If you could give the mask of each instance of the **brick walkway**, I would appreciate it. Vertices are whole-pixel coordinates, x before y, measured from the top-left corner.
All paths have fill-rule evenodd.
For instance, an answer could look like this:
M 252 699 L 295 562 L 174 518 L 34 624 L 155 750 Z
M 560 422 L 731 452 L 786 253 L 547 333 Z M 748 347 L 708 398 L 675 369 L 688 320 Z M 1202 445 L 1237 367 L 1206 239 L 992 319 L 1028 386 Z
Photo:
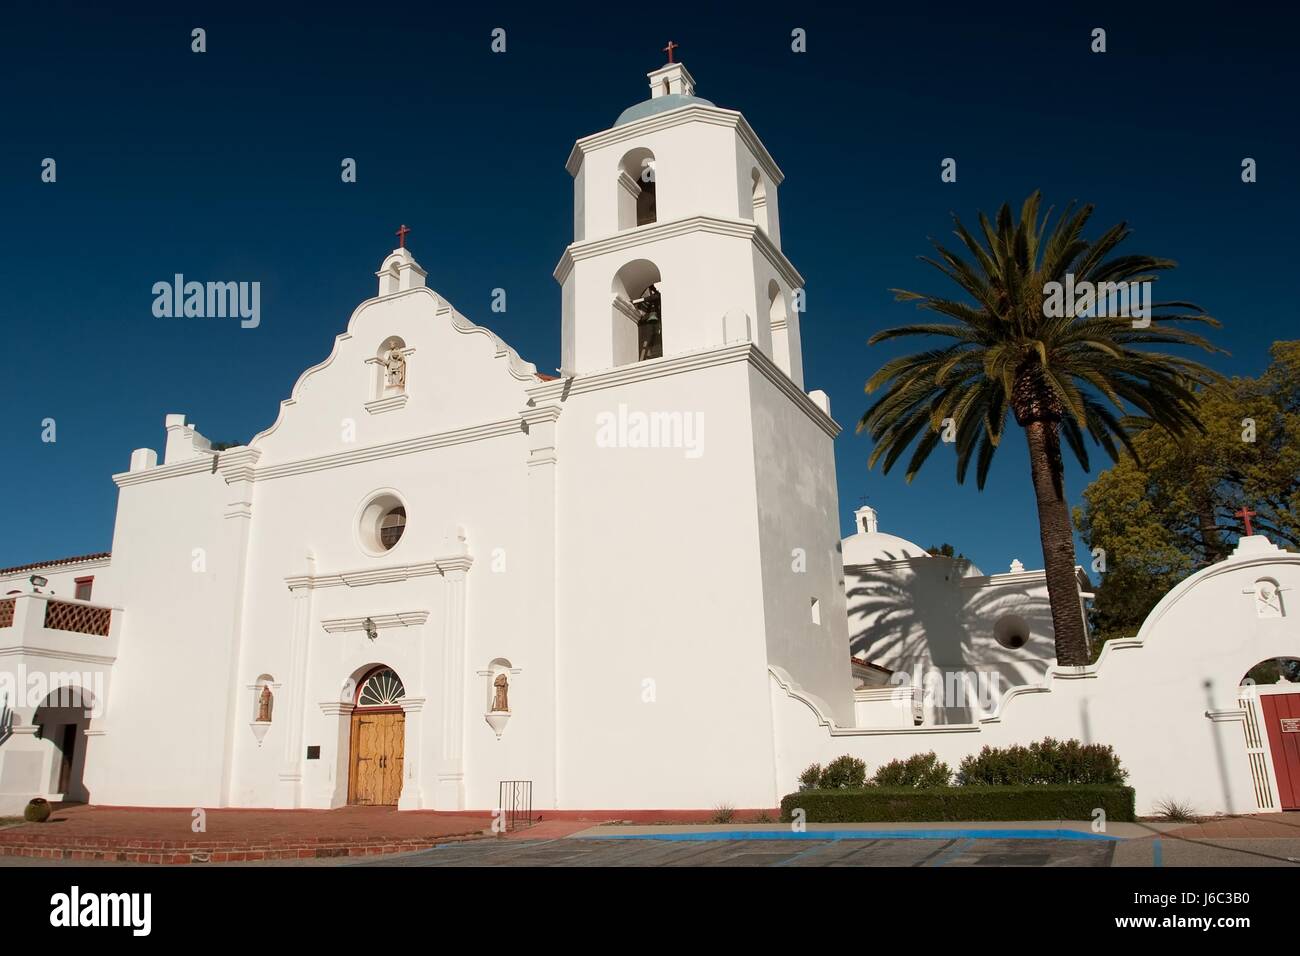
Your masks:
M 157 863 L 224 862 L 351 856 L 368 856 L 424 849 L 456 839 L 477 839 L 491 826 L 490 816 L 416 811 L 399 812 L 389 807 L 348 807 L 335 810 L 269 810 L 207 809 L 205 833 L 192 832 L 192 810 L 165 808 L 122 808 L 73 806 L 57 810 L 45 824 L 27 824 L 0 830 L 0 854 L 51 859 Z

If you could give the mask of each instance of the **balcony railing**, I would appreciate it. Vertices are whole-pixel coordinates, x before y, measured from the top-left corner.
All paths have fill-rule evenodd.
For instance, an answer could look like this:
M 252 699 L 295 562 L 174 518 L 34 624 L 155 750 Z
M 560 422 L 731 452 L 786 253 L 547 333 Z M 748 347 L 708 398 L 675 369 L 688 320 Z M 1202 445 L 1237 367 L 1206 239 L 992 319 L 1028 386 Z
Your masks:
M 108 607 L 54 600 L 48 600 L 46 604 L 44 622 L 45 628 L 107 637 L 110 631 L 112 610 Z
M 124 613 L 121 608 L 62 598 L 44 594 L 28 593 L 0 598 L 0 648 L 25 648 L 33 653 L 52 651 L 57 653 L 90 654 L 96 657 L 115 657 Z

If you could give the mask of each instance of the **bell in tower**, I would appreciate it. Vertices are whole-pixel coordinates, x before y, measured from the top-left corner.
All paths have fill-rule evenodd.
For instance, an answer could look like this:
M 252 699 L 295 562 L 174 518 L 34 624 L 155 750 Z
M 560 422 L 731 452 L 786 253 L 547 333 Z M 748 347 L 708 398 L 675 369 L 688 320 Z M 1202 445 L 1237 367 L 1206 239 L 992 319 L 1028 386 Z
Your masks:
M 799 332 L 803 279 L 781 250 L 777 191 L 784 175 L 743 116 L 697 96 L 695 81 L 682 63 L 671 61 L 648 74 L 649 98 L 624 110 L 611 127 L 577 140 L 566 165 L 574 180 L 574 238 L 553 273 L 562 288 L 562 367 L 567 374 L 583 375 L 628 365 L 751 342 L 799 387 L 803 387 Z
M 642 297 L 634 303 L 641 317 L 638 322 L 638 345 L 639 361 L 662 357 L 663 353 L 660 293 L 652 283 L 645 291 Z

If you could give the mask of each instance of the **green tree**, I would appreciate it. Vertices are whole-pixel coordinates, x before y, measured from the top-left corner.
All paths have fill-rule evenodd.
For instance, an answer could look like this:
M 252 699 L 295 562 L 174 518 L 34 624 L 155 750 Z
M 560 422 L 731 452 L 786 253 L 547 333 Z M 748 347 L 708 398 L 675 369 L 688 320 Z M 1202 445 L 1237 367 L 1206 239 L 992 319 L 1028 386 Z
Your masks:
M 1096 314 L 1110 309 L 1052 309 L 1049 283 L 1113 283 L 1140 287 L 1176 265 L 1173 261 L 1144 255 L 1111 255 L 1131 232 L 1122 221 L 1091 242 L 1082 236 L 1094 207 L 1070 205 L 1048 232 L 1052 209 L 1041 215 L 1038 191 L 1024 202 L 1017 222 L 1004 203 L 994 223 L 980 213 L 981 242 L 954 216 L 955 231 L 971 261 L 933 241 L 938 258 L 921 257 L 959 287 L 966 301 L 895 289 L 896 301 L 910 301 L 947 319 L 882 330 L 871 337 L 871 345 L 904 336 L 946 339 L 950 342 L 886 362 L 866 383 L 867 393 L 885 389 L 857 424 L 876 441 L 868 463 L 887 472 L 915 442 L 906 472 L 909 482 L 946 434 L 956 443 L 956 480 L 962 482 L 974 457 L 978 488 L 983 488 L 1009 412 L 1024 432 L 1028 445 L 1058 661 L 1069 666 L 1089 661 L 1086 627 L 1077 603 L 1073 535 L 1063 480 L 1062 439 L 1087 471 L 1089 464 L 1085 433 L 1114 460 L 1130 437 L 1121 419 L 1135 410 L 1172 435 L 1199 429 L 1197 386 L 1217 381 L 1216 374 L 1191 359 L 1133 347 L 1143 345 L 1190 345 L 1216 352 L 1214 345 L 1176 323 L 1217 323 L 1191 302 L 1151 302 L 1148 326 L 1129 318 Z
M 1238 512 L 1246 505 L 1254 512 L 1253 527 L 1280 545 L 1294 549 L 1300 547 L 1300 341 L 1274 342 L 1270 366 L 1257 378 L 1237 377 L 1203 394 L 1199 409 L 1204 431 L 1191 431 L 1176 439 L 1157 429 L 1140 429 L 1131 436 L 1136 455 L 1126 452 L 1083 491 L 1083 503 L 1074 510 L 1074 521 L 1089 550 L 1104 552 L 1104 570 L 1094 607 L 1094 622 L 1101 639 L 1134 633 L 1161 597 L 1183 577 L 1226 556 L 1245 529 Z
M 953 545 L 946 542 L 940 545 L 927 548 L 927 553 L 933 556 L 940 556 L 952 558 L 958 561 L 963 561 L 969 563 L 970 559 L 963 554 L 956 551 Z

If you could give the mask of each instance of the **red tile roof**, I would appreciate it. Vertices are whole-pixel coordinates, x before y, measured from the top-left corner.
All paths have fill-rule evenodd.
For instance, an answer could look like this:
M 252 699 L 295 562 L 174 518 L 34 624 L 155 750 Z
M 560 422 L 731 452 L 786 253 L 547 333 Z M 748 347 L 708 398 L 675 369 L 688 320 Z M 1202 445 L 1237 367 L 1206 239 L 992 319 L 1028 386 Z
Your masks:
M 111 552 L 99 552 L 90 554 L 68 557 L 4 568 L 0 568 L 0 575 L 6 575 L 23 571 L 52 568 L 103 559 L 111 557 Z

